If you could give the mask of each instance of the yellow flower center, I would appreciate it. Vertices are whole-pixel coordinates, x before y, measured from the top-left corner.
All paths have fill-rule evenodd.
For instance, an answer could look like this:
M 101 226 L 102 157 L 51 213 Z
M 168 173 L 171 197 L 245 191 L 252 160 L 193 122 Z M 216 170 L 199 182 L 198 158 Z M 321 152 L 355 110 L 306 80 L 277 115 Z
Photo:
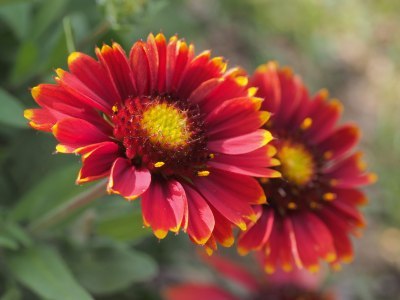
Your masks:
M 314 169 L 315 165 L 314 162 L 313 157 L 307 149 L 303 145 L 284 142 L 280 148 L 277 154 L 278 157 L 281 162 L 281 171 L 283 175 L 283 178 L 300 186 L 307 184 L 311 180 L 314 173 Z
M 144 111 L 140 122 L 141 128 L 147 132 L 149 139 L 152 143 L 161 145 L 164 149 L 172 149 L 177 147 L 186 145 L 192 134 L 188 125 L 188 118 L 184 111 L 182 111 L 167 103 L 159 103 L 149 107 Z

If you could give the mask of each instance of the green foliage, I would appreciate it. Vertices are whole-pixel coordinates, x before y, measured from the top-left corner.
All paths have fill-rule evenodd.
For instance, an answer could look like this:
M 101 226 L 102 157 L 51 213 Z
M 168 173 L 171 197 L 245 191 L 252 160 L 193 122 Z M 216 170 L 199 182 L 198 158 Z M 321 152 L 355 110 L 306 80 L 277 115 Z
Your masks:
M 82 285 L 86 287 L 93 294 L 98 295 L 111 294 L 125 289 L 129 287 L 134 283 L 147 281 L 153 279 L 157 273 L 157 266 L 152 258 L 145 254 L 117 244 L 93 246 L 85 250 L 81 250 L 77 253 L 77 257 L 72 260 L 72 268 Z
M 75 299 L 80 300 L 93 299 L 78 283 L 58 253 L 51 247 L 43 245 L 38 245 L 18 252 L 11 252 L 7 254 L 7 262 L 12 274 L 24 285 L 28 287 L 38 295 L 45 299 Z
M 27 128 L 26 121 L 23 117 L 23 111 L 24 109 L 17 99 L 10 94 L 6 91 L 0 88 L 0 105 L 2 108 L 0 111 L 0 124 L 21 128 Z

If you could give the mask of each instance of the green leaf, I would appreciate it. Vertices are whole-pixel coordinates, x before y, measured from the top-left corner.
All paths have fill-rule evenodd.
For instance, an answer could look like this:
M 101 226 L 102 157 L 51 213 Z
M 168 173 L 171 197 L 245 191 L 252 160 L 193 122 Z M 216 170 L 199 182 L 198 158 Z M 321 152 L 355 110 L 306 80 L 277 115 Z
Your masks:
M 67 0 L 46 0 L 41 2 L 41 4 L 35 17 L 32 27 L 32 39 L 35 40 L 39 38 L 53 23 L 60 20 L 68 2 Z
M 27 128 L 27 121 L 24 119 L 23 114 L 24 108 L 17 99 L 6 91 L 0 87 L 0 108 L 1 106 L 0 115 L 0 123 L 19 128 Z
M 57 251 L 50 247 L 44 246 L 37 246 L 23 251 L 8 253 L 7 257 L 7 262 L 10 269 L 14 276 L 24 285 L 41 297 L 45 299 L 55 299 L 59 300 L 68 299 L 80 300 L 93 299 L 77 282 L 74 278 Z
M 72 197 L 80 192 L 84 191 L 85 187 L 78 186 L 74 184 L 78 171 L 79 165 L 73 165 L 66 167 L 64 167 L 48 175 L 17 201 L 17 205 L 11 213 L 11 218 L 14 220 L 33 220 L 49 211 Z
M 18 50 L 13 68 L 11 72 L 11 76 L 10 81 L 12 85 L 17 85 L 21 84 L 31 76 L 36 71 L 35 66 L 38 62 L 39 50 L 37 44 L 31 41 L 27 41 L 22 44 Z
M 31 239 L 23 229 L 18 225 L 14 223 L 7 223 L 9 224 L 5 224 L 4 230 L 9 236 L 13 238 L 22 245 L 25 246 L 29 246 L 32 244 L 32 240 Z
M 151 231 L 143 228 L 143 224 L 142 215 L 140 211 L 133 211 L 129 210 L 127 214 L 121 214 L 117 216 L 108 217 L 103 219 L 100 219 L 96 227 L 96 232 L 100 235 L 105 236 L 121 241 L 130 241 L 137 240 L 146 236 L 151 235 Z
M 123 247 L 112 248 L 108 246 L 95 248 L 81 254 L 80 258 L 74 260 L 73 269 L 80 282 L 91 292 L 95 294 L 110 294 L 128 288 L 132 283 L 143 282 L 152 279 L 158 273 L 158 268 L 154 260 L 146 254 Z
M 10 286 L 6 291 L 0 298 L 0 300 L 17 300 L 22 299 L 22 294 L 20 290 L 15 286 Z
M 15 36 L 21 41 L 26 37 L 29 29 L 30 17 L 30 12 L 32 3 L 16 3 L 11 5 L 0 6 L 0 16 L 8 25 L 14 32 Z
M 19 248 L 18 244 L 15 240 L 8 236 L 4 235 L 0 235 L 0 247 L 6 248 L 11 250 L 15 250 Z

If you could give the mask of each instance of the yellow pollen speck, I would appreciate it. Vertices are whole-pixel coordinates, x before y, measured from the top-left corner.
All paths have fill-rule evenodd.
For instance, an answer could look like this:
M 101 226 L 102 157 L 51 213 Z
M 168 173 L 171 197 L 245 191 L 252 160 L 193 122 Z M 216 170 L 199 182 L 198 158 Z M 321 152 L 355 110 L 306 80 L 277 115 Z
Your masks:
M 209 157 L 210 159 L 214 159 L 215 158 L 215 154 L 211 153 L 210 152 Z
M 271 274 L 275 272 L 275 268 L 271 265 L 265 265 L 264 269 L 267 274 Z
M 205 170 L 203 171 L 199 171 L 197 172 L 197 176 L 204 177 L 209 175 L 211 173 L 209 171 Z
M 297 208 L 297 204 L 294 202 L 289 202 L 287 206 L 289 210 L 290 209 L 293 210 Z
M 326 151 L 323 155 L 325 159 L 328 159 L 332 158 L 333 155 L 332 151 Z
M 334 201 L 332 200 L 336 199 L 336 194 L 332 193 L 326 193 L 323 195 L 323 199 L 326 201 Z
M 336 186 L 338 184 L 338 180 L 336 179 L 332 179 L 331 178 L 330 183 L 332 186 Z
M 305 118 L 302 122 L 300 126 L 301 129 L 304 130 L 308 129 L 312 124 L 313 122 L 311 118 L 307 117 L 308 118 Z
M 279 148 L 277 156 L 281 163 L 281 171 L 284 179 L 288 180 L 300 186 L 306 184 L 311 180 L 314 173 L 314 162 L 313 157 L 309 151 L 301 144 L 293 144 L 289 142 L 286 142 Z
M 186 113 L 167 103 L 158 103 L 149 107 L 144 112 L 140 124 L 143 129 L 146 130 L 150 141 L 164 148 L 171 149 L 178 147 L 187 145 L 192 134 L 188 122 Z
M 310 204 L 310 206 L 312 209 L 316 209 L 318 206 L 319 205 L 315 202 L 313 200 Z
M 115 113 L 119 112 L 118 111 L 118 107 L 115 105 L 113 106 L 112 107 L 112 111 Z
M 284 263 L 282 266 L 283 271 L 288 272 L 292 271 L 292 269 L 293 269 L 291 264 L 287 263 Z
M 270 179 L 264 177 L 259 179 L 261 183 L 266 184 L 269 180 Z
M 159 168 L 165 165 L 165 163 L 161 161 L 160 162 L 156 162 L 154 165 L 154 167 Z

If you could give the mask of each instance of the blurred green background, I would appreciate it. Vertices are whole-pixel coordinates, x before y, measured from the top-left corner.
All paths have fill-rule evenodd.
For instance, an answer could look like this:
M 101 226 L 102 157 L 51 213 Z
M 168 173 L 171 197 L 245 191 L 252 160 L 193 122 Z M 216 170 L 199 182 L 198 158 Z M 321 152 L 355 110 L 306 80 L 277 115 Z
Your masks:
M 51 82 L 56 67 L 66 68 L 68 52 L 78 50 L 94 56 L 94 46 L 117 41 L 127 49 L 138 39 L 145 39 L 148 33 L 161 31 L 169 36 L 175 33 L 196 45 L 197 53 L 208 48 L 229 59 L 230 66 L 240 65 L 252 72 L 257 65 L 272 59 L 291 67 L 300 74 L 312 93 L 322 88 L 328 88 L 332 97 L 339 98 L 345 105 L 344 121 L 357 121 L 364 132 L 361 145 L 371 170 L 379 174 L 379 182 L 368 189 L 370 203 L 363 209 L 369 223 L 362 238 L 355 240 L 356 252 L 354 263 L 329 276 L 327 284 L 343 299 L 398 299 L 400 292 L 400 200 L 396 198 L 400 195 L 400 130 L 400 1 L 388 0 L 297 0 L 293 1 L 271 0 L 170 0 L 33 0 L 0 0 L 0 295 L 1 300 L 26 299 L 159 299 L 159 292 L 170 283 L 181 279 L 208 278 L 211 272 L 194 259 L 195 249 L 184 235 L 170 235 L 160 242 L 146 229 L 142 229 L 139 203 L 129 203 L 116 196 L 103 197 L 61 223 L 47 229 L 31 232 L 33 222 L 61 203 L 85 191 L 88 187 L 73 186 L 80 163 L 79 158 L 72 155 L 52 155 L 56 141 L 50 136 L 27 128 L 22 109 L 35 106 L 28 89 L 42 82 Z

